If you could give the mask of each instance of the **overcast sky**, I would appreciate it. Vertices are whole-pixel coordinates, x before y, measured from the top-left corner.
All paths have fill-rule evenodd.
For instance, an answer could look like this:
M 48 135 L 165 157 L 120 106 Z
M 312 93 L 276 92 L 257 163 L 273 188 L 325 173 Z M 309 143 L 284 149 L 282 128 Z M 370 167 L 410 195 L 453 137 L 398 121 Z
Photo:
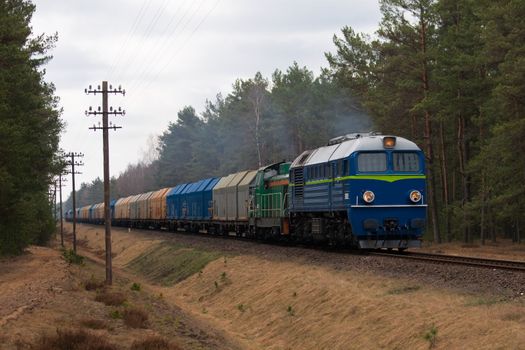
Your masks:
M 149 135 L 160 135 L 176 117 L 178 111 L 186 105 L 192 105 L 201 113 L 206 99 L 213 100 L 219 91 L 225 96 L 236 78 L 252 78 L 258 70 L 268 79 L 275 69 L 285 70 L 295 61 L 317 72 L 327 65 L 323 52 L 334 51 L 332 39 L 346 24 L 359 32 L 374 33 L 380 20 L 379 6 L 376 0 L 320 0 L 316 1 L 294 0 L 181 0 L 71 0 L 67 1 L 45 0 L 34 0 L 36 11 L 32 22 L 34 34 L 58 32 L 59 39 L 55 49 L 51 52 L 54 58 L 46 67 L 46 80 L 54 83 L 64 112 L 63 119 L 67 125 L 61 141 L 61 147 L 66 150 L 85 153 L 83 174 L 78 176 L 78 184 L 103 176 L 102 163 L 102 132 L 88 130 L 100 117 L 85 117 L 84 112 L 89 106 L 98 107 L 102 98 L 84 95 L 84 89 L 89 85 L 97 86 L 103 80 L 126 89 L 126 96 L 110 96 L 109 105 L 126 109 L 126 117 L 109 117 L 112 121 L 124 128 L 110 132 L 110 175 L 118 175 L 127 165 L 141 159 Z M 69 183 L 65 193 L 71 190 Z

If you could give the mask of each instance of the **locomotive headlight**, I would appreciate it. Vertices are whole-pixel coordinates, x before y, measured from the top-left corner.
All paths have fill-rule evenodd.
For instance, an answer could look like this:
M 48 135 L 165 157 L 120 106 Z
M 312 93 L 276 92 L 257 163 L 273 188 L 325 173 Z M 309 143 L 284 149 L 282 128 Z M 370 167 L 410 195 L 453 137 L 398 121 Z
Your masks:
M 395 147 L 396 143 L 396 137 L 384 137 L 383 140 L 383 144 L 384 148 L 389 149 L 391 149 Z
M 414 203 L 416 203 L 420 201 L 422 197 L 421 193 L 420 192 L 416 190 L 412 190 L 409 195 L 410 200 Z
M 365 202 L 367 203 L 371 203 L 373 202 L 375 198 L 375 194 L 372 191 L 368 190 L 364 192 L 362 197 Z

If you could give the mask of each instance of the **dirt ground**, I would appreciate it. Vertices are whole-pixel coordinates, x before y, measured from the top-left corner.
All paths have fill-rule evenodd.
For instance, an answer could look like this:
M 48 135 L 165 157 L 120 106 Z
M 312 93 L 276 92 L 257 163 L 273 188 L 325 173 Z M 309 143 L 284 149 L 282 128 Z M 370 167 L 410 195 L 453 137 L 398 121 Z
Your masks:
M 399 274 L 386 276 L 341 264 L 325 264 L 324 258 L 348 259 L 337 255 L 249 243 L 145 231 L 131 231 L 113 228 L 114 272 L 121 288 L 128 288 L 132 281 L 143 285 L 139 299 L 133 302 L 151 305 L 152 322 L 148 330 L 128 330 L 120 320 L 111 320 L 113 329 L 100 331 L 125 348 L 134 340 L 150 333 L 160 334 L 175 341 L 184 348 L 234 349 L 425 349 L 525 349 L 525 297 L 513 291 L 512 297 L 494 292 L 473 293 L 469 288 L 454 288 L 454 281 L 451 285 L 430 283 L 428 279 Z M 74 325 L 87 314 L 107 319 L 108 307 L 94 301 L 93 292 L 84 291 L 79 285 L 92 274 L 103 277 L 103 227 L 78 225 L 79 251 L 93 262 L 83 267 L 67 266 L 56 250 L 44 248 L 30 248 L 30 254 L 0 263 L 0 344 L 11 344 L 0 348 L 15 349 L 16 345 L 30 342 L 41 333 L 65 325 Z M 164 285 L 130 270 L 130 262 L 167 240 L 184 247 L 214 250 L 222 256 L 212 261 L 195 274 L 174 285 Z M 510 259 L 504 252 L 511 252 L 513 260 L 525 260 L 525 250 L 502 242 L 501 245 L 476 248 L 447 245 L 426 248 L 432 251 L 461 254 L 465 252 Z M 426 270 L 440 274 L 438 267 Z

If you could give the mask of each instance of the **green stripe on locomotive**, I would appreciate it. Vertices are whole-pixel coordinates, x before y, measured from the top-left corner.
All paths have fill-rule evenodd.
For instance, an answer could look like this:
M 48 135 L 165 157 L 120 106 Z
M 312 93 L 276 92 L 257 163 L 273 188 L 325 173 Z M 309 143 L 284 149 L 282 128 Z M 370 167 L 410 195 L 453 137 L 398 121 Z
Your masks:
M 291 163 L 278 163 L 259 169 L 257 174 L 253 190 L 254 196 L 252 197 L 253 203 L 250 213 L 250 217 L 259 218 L 279 218 L 287 216 L 289 175 L 289 170 Z

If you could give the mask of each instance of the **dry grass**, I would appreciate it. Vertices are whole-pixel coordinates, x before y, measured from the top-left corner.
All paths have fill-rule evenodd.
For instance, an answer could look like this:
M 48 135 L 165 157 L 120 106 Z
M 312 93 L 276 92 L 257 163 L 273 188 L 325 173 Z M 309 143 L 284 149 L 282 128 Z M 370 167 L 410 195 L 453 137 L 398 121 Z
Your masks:
M 193 276 L 179 283 L 176 288 L 165 290 L 165 301 L 177 302 L 202 314 L 217 323 L 230 334 L 241 334 L 250 340 L 246 348 L 253 344 L 253 348 L 330 349 L 425 349 L 431 346 L 442 349 L 491 349 L 490 344 L 499 344 L 500 348 L 520 349 L 525 342 L 525 316 L 519 318 L 518 313 L 525 315 L 525 300 L 519 301 L 496 302 L 498 297 L 467 295 L 437 288 L 412 279 L 394 279 L 353 271 L 335 271 L 324 267 L 284 261 L 274 261 L 252 256 L 241 256 L 228 259 L 227 277 L 232 283 L 225 286 L 218 278 L 225 270 L 222 259 L 214 261 L 207 265 L 202 274 Z M 215 280 L 220 284 L 221 292 L 216 293 Z M 249 308 L 243 311 L 249 299 Z
M 91 291 L 95 290 L 102 289 L 105 285 L 104 281 L 97 281 L 92 278 L 84 282 L 84 286 L 87 291 Z
M 48 335 L 43 335 L 35 345 L 33 349 L 40 350 L 117 350 L 118 348 L 99 335 L 95 335 L 89 332 L 82 330 L 61 329 L 57 329 L 56 334 Z
M 104 303 L 105 305 L 112 306 L 119 306 L 125 303 L 127 299 L 126 298 L 125 294 L 120 292 L 113 292 L 106 290 L 104 290 L 96 294 L 95 301 L 96 301 Z
M 152 336 L 140 341 L 135 341 L 131 346 L 130 350 L 178 350 L 182 348 L 174 344 L 159 336 Z
M 84 319 L 80 321 L 80 323 L 81 325 L 87 328 L 94 329 L 107 329 L 109 328 L 108 324 L 104 320 L 94 319 Z
M 507 321 L 518 321 L 518 322 L 524 318 L 524 316 L 522 313 L 518 312 L 508 312 L 501 317 L 502 320 Z
M 123 314 L 123 318 L 124 322 L 128 327 L 135 328 L 146 328 L 147 323 L 148 319 L 148 315 L 143 309 L 134 307 L 135 308 L 130 308 L 125 310 Z

